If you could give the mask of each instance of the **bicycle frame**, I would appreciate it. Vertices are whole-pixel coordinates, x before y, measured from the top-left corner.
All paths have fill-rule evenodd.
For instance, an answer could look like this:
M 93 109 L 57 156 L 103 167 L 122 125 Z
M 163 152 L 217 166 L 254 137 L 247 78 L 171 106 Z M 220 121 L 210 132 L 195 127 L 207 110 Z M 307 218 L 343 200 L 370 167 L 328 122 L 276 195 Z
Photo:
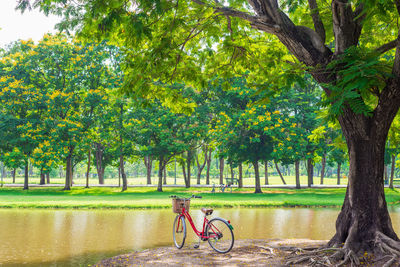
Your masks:
M 218 232 L 220 231 L 213 225 L 213 226 L 215 229 L 211 229 L 214 235 L 210 235 L 205 235 L 205 228 L 209 221 L 206 217 L 205 215 L 204 217 L 202 231 L 197 230 L 196 226 L 195 226 L 191 216 L 190 215 L 185 208 L 185 206 L 183 206 L 182 209 L 182 211 L 179 216 L 180 216 L 181 219 L 182 215 L 184 217 L 188 220 L 192 228 L 196 235 L 202 239 L 204 241 L 214 237 L 215 234 L 217 237 L 218 235 L 215 231 L 215 230 Z M 180 226 L 180 220 L 178 220 L 177 230 Z

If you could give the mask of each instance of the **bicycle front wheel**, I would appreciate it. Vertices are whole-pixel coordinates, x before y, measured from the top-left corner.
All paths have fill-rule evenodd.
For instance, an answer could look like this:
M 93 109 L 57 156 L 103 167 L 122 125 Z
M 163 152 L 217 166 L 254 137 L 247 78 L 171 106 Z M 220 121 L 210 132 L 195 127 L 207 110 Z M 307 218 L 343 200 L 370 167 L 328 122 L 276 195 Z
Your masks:
M 220 253 L 225 253 L 229 252 L 232 248 L 234 244 L 234 235 L 232 230 L 227 221 L 223 219 L 219 218 L 214 218 L 209 221 L 206 227 L 206 231 L 208 239 L 208 242 L 212 248 L 216 251 Z
M 175 246 L 179 249 L 181 249 L 183 246 L 185 241 L 186 235 L 186 230 L 185 217 L 183 216 L 177 215 L 174 221 L 173 228 L 173 238 Z

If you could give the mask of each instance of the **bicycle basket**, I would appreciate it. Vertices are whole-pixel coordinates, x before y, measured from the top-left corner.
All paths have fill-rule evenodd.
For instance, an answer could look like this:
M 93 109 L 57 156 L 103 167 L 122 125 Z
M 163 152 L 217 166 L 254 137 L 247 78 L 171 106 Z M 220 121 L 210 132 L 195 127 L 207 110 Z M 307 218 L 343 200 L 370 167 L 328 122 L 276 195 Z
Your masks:
M 185 205 L 186 212 L 187 211 L 189 211 L 190 204 L 190 200 L 183 201 L 185 200 L 182 199 L 172 199 L 172 205 L 174 214 L 175 213 L 181 213 L 183 205 Z

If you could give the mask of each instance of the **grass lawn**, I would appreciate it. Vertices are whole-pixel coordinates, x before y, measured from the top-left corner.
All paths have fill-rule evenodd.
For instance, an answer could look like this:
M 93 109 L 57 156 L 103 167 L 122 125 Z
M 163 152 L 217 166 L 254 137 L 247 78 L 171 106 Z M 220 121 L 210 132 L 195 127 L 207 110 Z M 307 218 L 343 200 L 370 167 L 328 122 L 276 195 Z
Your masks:
M 156 192 L 154 188 L 130 188 L 125 192 L 120 192 L 120 188 L 92 188 L 88 189 L 78 188 L 74 188 L 70 191 L 62 191 L 61 188 L 32 188 L 28 190 L 23 190 L 19 188 L 0 188 L 0 208 L 54 208 L 77 209 L 117 209 L 122 208 L 131 209 L 154 208 L 171 208 L 171 201 L 168 195 L 175 194 L 181 196 L 189 196 L 193 194 L 204 196 L 202 199 L 194 199 L 191 204 L 191 208 L 208 207 L 270 207 L 274 206 L 291 207 L 300 206 L 304 207 L 313 206 L 317 207 L 328 206 L 340 206 L 343 202 L 345 192 L 345 188 L 333 189 L 303 189 L 299 190 L 289 189 L 264 189 L 262 194 L 254 194 L 252 189 L 234 189 L 232 193 L 211 193 L 209 188 L 194 188 L 190 189 L 182 188 L 165 188 L 163 192 Z M 400 192 L 397 190 L 385 189 L 387 201 L 389 205 L 400 205 Z

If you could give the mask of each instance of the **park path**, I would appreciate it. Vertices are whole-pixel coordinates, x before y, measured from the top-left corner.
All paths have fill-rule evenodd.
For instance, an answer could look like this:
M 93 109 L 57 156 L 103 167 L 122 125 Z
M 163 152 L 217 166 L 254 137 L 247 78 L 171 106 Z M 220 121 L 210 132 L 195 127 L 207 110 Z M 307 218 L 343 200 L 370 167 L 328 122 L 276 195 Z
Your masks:
M 233 248 L 228 254 L 221 254 L 217 253 L 209 247 L 208 243 L 203 242 L 198 250 L 192 247 L 193 245 L 185 246 L 180 250 L 172 246 L 148 249 L 103 260 L 94 266 L 99 267 L 128 266 L 222 266 L 275 266 L 273 267 L 285 266 L 283 262 L 287 249 L 291 247 L 308 248 L 320 247 L 326 244 L 327 241 L 303 239 L 275 239 L 259 240 L 248 239 L 244 240 L 236 240 Z

